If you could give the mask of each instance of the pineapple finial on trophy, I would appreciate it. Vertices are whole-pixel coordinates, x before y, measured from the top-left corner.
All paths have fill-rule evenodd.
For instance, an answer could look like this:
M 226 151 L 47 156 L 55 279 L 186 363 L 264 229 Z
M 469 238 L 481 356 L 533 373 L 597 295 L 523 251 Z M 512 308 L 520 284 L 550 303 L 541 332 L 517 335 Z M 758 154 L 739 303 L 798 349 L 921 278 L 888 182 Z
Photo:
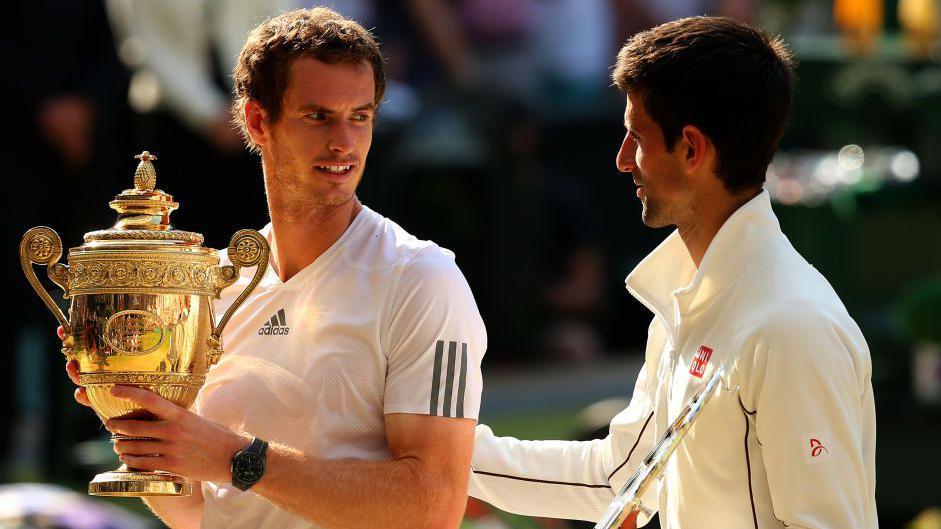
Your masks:
M 134 156 L 141 161 L 135 170 L 134 183 L 136 189 L 142 191 L 154 191 L 156 184 L 156 172 L 152 162 L 158 158 L 145 150 L 140 154 Z

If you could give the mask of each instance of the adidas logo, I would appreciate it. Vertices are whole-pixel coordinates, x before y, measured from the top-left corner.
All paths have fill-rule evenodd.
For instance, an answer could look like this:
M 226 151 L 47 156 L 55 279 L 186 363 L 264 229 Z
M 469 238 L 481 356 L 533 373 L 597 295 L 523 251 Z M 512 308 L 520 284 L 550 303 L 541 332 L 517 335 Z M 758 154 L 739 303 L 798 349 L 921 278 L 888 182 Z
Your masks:
M 266 322 L 258 331 L 258 335 L 288 335 L 290 330 L 287 326 L 284 309 L 282 308 L 276 314 L 271 317 L 270 321 Z

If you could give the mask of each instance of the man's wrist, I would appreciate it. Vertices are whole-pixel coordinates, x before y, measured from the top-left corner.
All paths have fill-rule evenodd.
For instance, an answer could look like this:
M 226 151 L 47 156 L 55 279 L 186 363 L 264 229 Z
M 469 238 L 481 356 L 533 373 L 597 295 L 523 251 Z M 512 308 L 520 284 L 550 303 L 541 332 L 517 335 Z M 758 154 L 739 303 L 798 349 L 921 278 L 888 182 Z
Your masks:
M 260 438 L 254 437 L 248 447 L 247 447 L 235 454 L 231 461 L 232 486 L 242 491 L 247 491 L 260 481 L 264 476 L 266 472 L 266 455 L 268 447 L 268 443 Z
M 231 483 L 232 479 L 232 460 L 238 452 L 242 451 L 250 445 L 253 439 L 252 435 L 242 432 L 234 433 L 229 439 L 225 446 L 225 450 L 221 451 L 223 459 L 221 462 L 221 479 L 218 480 L 219 483 Z

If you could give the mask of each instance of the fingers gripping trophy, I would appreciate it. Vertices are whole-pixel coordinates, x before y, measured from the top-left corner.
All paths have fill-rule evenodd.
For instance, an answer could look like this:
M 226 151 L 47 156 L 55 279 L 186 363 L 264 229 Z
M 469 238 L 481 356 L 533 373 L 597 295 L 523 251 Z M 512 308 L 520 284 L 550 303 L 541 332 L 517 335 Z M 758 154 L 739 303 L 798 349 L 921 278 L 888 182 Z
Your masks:
M 68 251 L 68 265 L 59 262 L 63 247 L 58 234 L 48 227 L 36 227 L 25 232 L 19 250 L 22 269 L 33 288 L 66 331 L 62 351 L 69 360 L 78 360 L 80 384 L 85 387 L 91 406 L 103 421 L 116 418 L 150 419 L 148 413 L 132 402 L 112 396 L 110 390 L 116 384 L 131 385 L 147 389 L 184 408 L 192 405 L 209 369 L 222 355 L 221 332 L 233 314 L 262 278 L 268 261 L 269 248 L 266 239 L 255 230 L 240 230 L 233 235 L 227 253 L 232 265 L 220 266 L 218 251 L 202 246 L 203 235 L 171 228 L 168 215 L 179 207 L 172 196 L 156 188 L 155 156 L 144 150 L 134 176 L 134 188 L 123 191 L 109 205 L 118 212 L 118 220 L 110 229 L 88 232 L 84 237 L 84 244 Z M 89 494 L 109 496 L 178 496 L 191 494 L 191 484 L 179 475 L 158 471 L 140 471 L 123 465 L 116 470 L 97 475 L 89 485 Z M 218 299 L 220 292 L 237 280 L 242 267 L 257 267 L 252 280 L 220 319 L 215 321 L 211 299 Z M 45 265 L 49 278 L 64 291 L 64 298 L 72 300 L 68 319 L 41 284 L 32 265 Z M 128 437 L 115 434 L 114 439 Z

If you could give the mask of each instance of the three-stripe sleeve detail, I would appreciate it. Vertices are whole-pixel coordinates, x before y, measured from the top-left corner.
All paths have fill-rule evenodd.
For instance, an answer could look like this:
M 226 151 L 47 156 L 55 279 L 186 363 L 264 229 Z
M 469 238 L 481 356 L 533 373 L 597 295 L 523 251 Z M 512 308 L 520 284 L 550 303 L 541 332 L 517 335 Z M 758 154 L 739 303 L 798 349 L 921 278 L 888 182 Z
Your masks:
M 452 392 L 454 384 L 454 379 L 457 343 L 453 341 L 449 342 L 448 360 L 445 391 L 443 408 L 442 413 L 444 417 L 451 417 L 451 412 Z
M 456 407 L 456 417 L 460 418 L 464 418 L 464 396 L 466 383 L 467 361 L 467 344 L 462 342 L 461 366 Z
M 430 414 L 435 416 L 464 418 L 464 400 L 466 384 L 468 355 L 467 357 L 467 343 L 461 343 L 461 356 L 457 355 L 458 342 L 448 341 L 448 347 L 447 362 L 443 392 L 442 396 L 441 380 L 444 357 L 444 340 L 438 340 L 435 347 L 435 358 L 433 368 L 430 401 Z M 443 402 L 440 413 L 438 407 L 439 400 Z M 461 362 L 458 370 L 457 361 Z
M 430 402 L 430 414 L 434 416 L 437 415 L 439 386 L 439 382 L 440 376 L 444 342 L 439 339 L 436 344 L 435 358 L 433 372 L 431 393 Z

